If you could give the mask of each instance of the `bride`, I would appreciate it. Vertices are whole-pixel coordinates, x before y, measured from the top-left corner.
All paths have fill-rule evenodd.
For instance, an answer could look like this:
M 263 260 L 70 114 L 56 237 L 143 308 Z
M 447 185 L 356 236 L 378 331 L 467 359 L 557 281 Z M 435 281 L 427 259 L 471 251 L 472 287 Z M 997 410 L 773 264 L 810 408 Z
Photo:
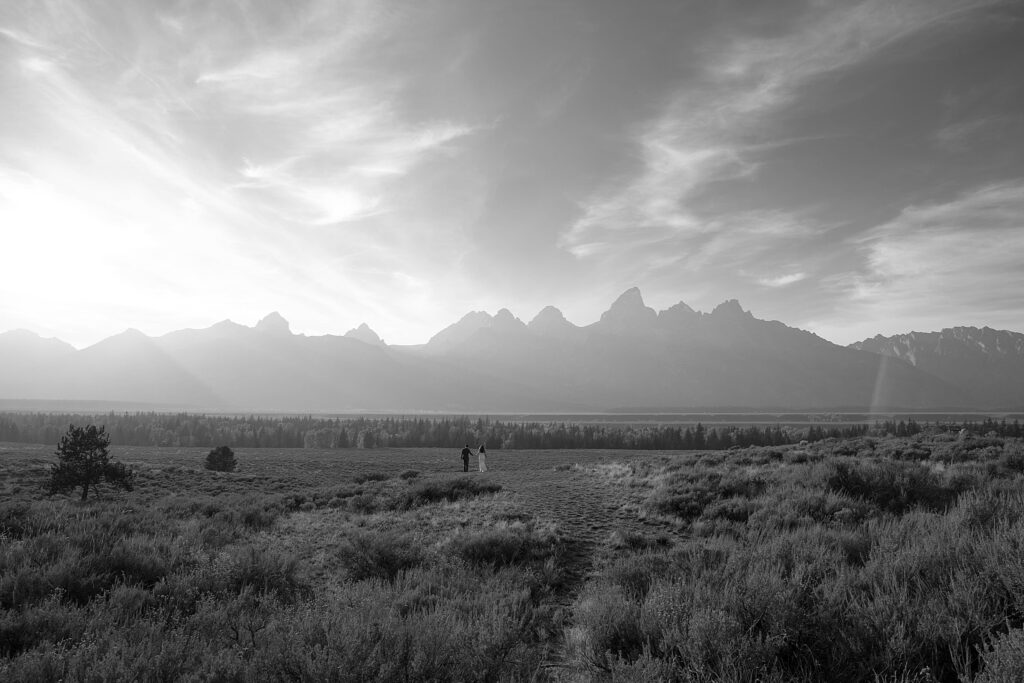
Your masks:
M 478 463 L 480 472 L 487 472 L 486 456 L 486 452 L 485 445 L 481 444 L 478 450 Z

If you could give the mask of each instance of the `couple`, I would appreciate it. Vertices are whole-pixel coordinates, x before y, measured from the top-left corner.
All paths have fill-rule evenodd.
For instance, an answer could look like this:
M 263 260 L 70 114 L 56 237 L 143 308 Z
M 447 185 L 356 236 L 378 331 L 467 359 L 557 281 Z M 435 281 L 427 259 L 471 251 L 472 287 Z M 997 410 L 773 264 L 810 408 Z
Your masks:
M 487 472 L 486 457 L 486 452 L 485 445 L 481 444 L 478 450 L 478 463 L 480 472 Z M 469 472 L 469 462 L 471 451 L 467 443 L 462 450 L 461 455 L 464 465 L 464 472 Z

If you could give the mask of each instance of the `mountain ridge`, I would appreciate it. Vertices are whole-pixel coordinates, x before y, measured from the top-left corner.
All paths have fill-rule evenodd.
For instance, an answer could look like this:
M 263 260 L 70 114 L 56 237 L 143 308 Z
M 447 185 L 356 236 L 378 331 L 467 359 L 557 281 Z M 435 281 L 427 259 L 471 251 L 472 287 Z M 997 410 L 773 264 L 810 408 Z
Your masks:
M 1009 405 L 1024 406 L 1024 334 L 985 327 L 956 326 L 935 332 L 911 332 L 887 337 L 880 335 L 849 345 L 849 347 L 899 359 L 930 374 L 963 387 L 973 404 L 982 407 Z
M 862 342 L 844 347 L 778 321 L 760 320 L 731 298 L 705 314 L 681 302 L 658 312 L 646 305 L 638 288 L 629 288 L 592 324 L 577 327 L 552 305 L 544 308 L 527 324 L 503 307 L 495 314 L 473 310 L 420 346 L 388 346 L 365 323 L 343 335 L 295 335 L 286 319 L 275 311 L 251 328 L 226 320 L 202 329 L 178 330 L 153 338 L 131 329 L 78 351 L 24 332 L 0 333 L 0 399 L 95 400 L 183 405 L 199 410 L 230 410 L 335 412 L 364 410 L 489 412 L 592 411 L 657 405 L 730 406 L 747 409 L 862 408 L 946 409 L 977 405 L 1024 406 L 1024 395 L 1002 387 L 991 401 L 968 371 L 939 370 L 900 351 L 908 342 Z M 968 344 L 972 368 L 992 363 L 978 360 L 981 344 L 1024 350 L 1024 335 L 991 329 L 981 341 Z M 1024 385 L 1024 364 L 1002 364 L 999 369 Z M 966 344 L 951 332 L 941 346 L 954 350 Z M 916 341 L 915 354 L 937 345 Z M 973 341 L 979 334 L 962 332 Z

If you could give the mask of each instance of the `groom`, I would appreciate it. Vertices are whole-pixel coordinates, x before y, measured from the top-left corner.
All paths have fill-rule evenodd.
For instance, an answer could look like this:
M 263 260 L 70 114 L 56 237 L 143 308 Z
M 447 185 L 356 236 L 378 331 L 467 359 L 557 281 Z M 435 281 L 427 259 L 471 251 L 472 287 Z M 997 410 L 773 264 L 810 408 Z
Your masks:
M 467 443 L 462 450 L 461 455 L 464 465 L 464 472 L 469 472 L 469 463 L 471 452 Z

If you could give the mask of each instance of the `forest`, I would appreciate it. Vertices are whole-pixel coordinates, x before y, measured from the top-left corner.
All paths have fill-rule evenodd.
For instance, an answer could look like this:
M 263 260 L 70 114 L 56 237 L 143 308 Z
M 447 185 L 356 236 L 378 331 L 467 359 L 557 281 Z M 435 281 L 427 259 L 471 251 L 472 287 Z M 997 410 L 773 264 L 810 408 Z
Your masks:
M 247 448 L 390 448 L 423 447 L 458 448 L 466 444 L 486 444 L 489 449 L 619 449 L 650 450 L 721 450 L 736 447 L 775 446 L 833 438 L 858 437 L 869 433 L 908 436 L 919 432 L 922 427 L 915 420 L 854 425 L 719 425 L 708 427 L 703 424 L 589 424 L 554 420 L 525 422 L 466 416 L 422 417 L 399 416 L 336 418 L 309 416 L 238 416 L 148 412 L 92 414 L 0 412 L 0 442 L 54 444 L 70 424 L 94 423 L 105 427 L 114 444 L 132 446 L 181 447 L 211 447 L 219 445 Z M 1020 434 L 1019 424 L 964 425 L 976 433 Z
M 334 418 L 311 416 L 240 416 L 145 412 L 92 414 L 0 412 L 0 442 L 54 444 L 70 424 L 94 423 L 105 426 L 114 444 L 129 446 L 177 447 L 212 447 L 220 445 L 247 448 L 337 448 L 414 447 L 459 448 L 466 443 L 485 444 L 491 449 L 542 449 L 722 450 L 736 447 L 773 446 L 864 436 L 912 436 L 926 429 L 933 432 L 958 432 L 1016 438 L 1023 436 L 1020 422 L 987 418 L 981 421 L 952 423 L 926 423 L 912 419 L 876 421 L 872 424 L 765 425 L 641 424 L 591 424 L 561 421 L 518 421 L 466 416 L 423 417 L 403 416 Z

